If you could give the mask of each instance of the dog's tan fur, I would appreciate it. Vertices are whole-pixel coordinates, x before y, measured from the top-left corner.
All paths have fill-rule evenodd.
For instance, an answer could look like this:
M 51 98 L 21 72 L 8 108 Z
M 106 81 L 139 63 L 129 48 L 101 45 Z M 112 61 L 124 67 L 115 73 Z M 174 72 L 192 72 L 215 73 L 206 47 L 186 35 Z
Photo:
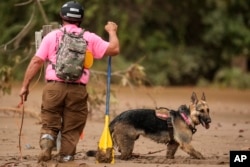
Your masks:
M 191 144 L 193 134 L 192 127 L 194 130 L 196 125 L 202 124 L 207 130 L 209 128 L 209 124 L 211 121 L 209 114 L 209 109 L 204 92 L 200 100 L 199 100 L 194 92 L 191 97 L 191 103 L 187 106 L 182 105 L 182 109 L 178 109 L 178 111 L 171 110 L 169 113 L 171 116 L 171 121 L 174 128 L 166 126 L 166 121 L 162 120 L 158 118 L 153 114 L 154 110 L 146 109 L 139 109 L 126 111 L 117 116 L 110 124 L 110 129 L 114 144 L 118 149 L 121 153 L 120 159 L 126 160 L 132 157 L 132 153 L 134 148 L 134 142 L 138 139 L 140 135 L 151 139 L 159 143 L 167 144 L 167 150 L 166 157 L 171 159 L 175 157 L 174 156 L 178 148 L 179 147 L 191 156 L 197 159 L 204 159 L 203 155 L 199 152 L 195 150 Z M 187 126 L 187 124 L 181 116 L 179 110 L 183 110 L 183 106 L 187 113 L 187 117 L 191 124 Z

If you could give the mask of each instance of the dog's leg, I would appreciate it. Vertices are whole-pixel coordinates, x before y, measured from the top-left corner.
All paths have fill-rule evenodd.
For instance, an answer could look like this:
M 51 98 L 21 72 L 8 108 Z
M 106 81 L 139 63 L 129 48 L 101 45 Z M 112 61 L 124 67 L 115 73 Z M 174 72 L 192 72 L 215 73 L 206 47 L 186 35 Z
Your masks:
M 168 144 L 167 147 L 167 151 L 166 158 L 170 159 L 174 159 L 174 156 L 179 146 L 179 142 L 178 144 L 175 140 L 171 140 Z
M 181 149 L 186 152 L 191 156 L 197 159 L 205 159 L 202 154 L 194 149 L 191 145 L 186 143 L 182 143 L 180 146 Z
M 123 135 L 121 135 L 119 136 L 120 140 L 118 140 L 118 143 L 120 151 L 121 152 L 120 159 L 125 160 L 127 160 L 131 158 L 132 157 L 132 153 L 134 148 L 134 143 L 135 143 L 133 139 L 129 138 L 130 137 Z
M 131 158 L 134 147 L 135 140 L 138 139 L 138 135 L 136 129 L 133 127 L 129 125 L 121 123 L 118 124 L 117 123 L 112 134 L 113 140 L 118 147 L 118 151 L 121 153 L 120 158 L 120 159 L 125 160 L 127 160 Z M 123 130 L 126 129 L 127 131 Z

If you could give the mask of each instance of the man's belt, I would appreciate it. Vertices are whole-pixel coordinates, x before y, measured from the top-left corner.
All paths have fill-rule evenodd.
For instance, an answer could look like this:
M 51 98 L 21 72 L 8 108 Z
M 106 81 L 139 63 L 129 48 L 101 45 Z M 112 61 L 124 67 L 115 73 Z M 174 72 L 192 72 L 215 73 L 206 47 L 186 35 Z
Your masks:
M 51 83 L 52 82 L 57 83 L 61 83 L 73 85 L 80 85 L 85 86 L 87 85 L 83 83 L 71 82 L 60 81 L 52 80 L 47 80 L 47 83 Z

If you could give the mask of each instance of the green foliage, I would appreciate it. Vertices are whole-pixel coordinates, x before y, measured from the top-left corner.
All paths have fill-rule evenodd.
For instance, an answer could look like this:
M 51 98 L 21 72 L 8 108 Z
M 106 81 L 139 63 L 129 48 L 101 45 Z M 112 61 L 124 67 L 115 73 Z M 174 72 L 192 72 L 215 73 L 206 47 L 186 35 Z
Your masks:
M 1 67 L 0 68 L 0 95 L 2 95 L 3 93 L 3 95 L 7 93 L 8 94 L 12 93 L 11 92 L 11 86 L 10 82 L 11 78 L 12 67 L 8 66 L 3 66 Z
M 166 1 L 164 0 L 146 0 L 122 1 L 112 0 L 106 1 L 102 0 L 82 1 L 78 1 L 83 4 L 85 11 L 85 16 L 82 25 L 85 29 L 96 33 L 105 39 L 109 38 L 104 29 L 106 22 L 110 20 L 118 23 L 119 27 L 118 32 L 121 48 L 121 59 L 114 58 L 114 70 L 123 70 L 136 63 L 141 57 L 146 56 L 146 59 L 142 62 L 147 76 L 154 84 L 167 85 L 187 85 L 212 82 L 218 70 L 222 68 L 230 68 L 232 58 L 238 55 L 244 55 L 250 58 L 249 47 L 250 49 L 250 1 L 244 0 L 191 0 L 187 1 L 175 0 Z M 11 59 L 16 59 L 17 55 L 27 61 L 21 61 L 19 65 L 14 70 L 15 78 L 20 78 L 23 74 L 28 61 L 35 51 L 34 40 L 34 33 L 42 28 L 46 23 L 46 19 L 50 22 L 60 22 L 59 12 L 61 5 L 65 3 L 65 0 L 53 1 L 48 0 L 36 1 L 11 0 L 0 4 L 0 16 L 2 20 L 0 27 L 0 31 L 3 32 L 0 41 L 0 66 L 5 65 L 13 66 Z M 101 61 L 93 68 L 96 70 L 106 70 L 106 61 Z M 22 32 L 32 16 L 34 17 L 26 30 L 28 32 Z M 38 2 L 42 5 L 45 15 L 44 16 Z
M 241 69 L 237 68 L 224 68 L 220 70 L 219 70 L 216 75 L 215 78 L 215 84 L 216 84 L 222 87 L 231 87 L 243 89 L 250 88 L 250 75 L 243 72 Z
M 203 50 L 198 48 L 185 48 L 179 47 L 181 48 L 174 48 L 170 50 L 166 51 L 162 50 L 153 54 L 147 57 L 146 61 L 144 61 L 145 66 L 147 66 L 147 74 L 154 77 L 150 79 L 153 80 L 155 84 L 171 85 L 194 84 L 196 84 L 200 77 L 209 76 L 210 70 L 216 64 L 208 57 L 211 56 Z
M 231 56 L 240 53 L 249 54 L 249 51 L 245 52 L 247 51 L 250 45 L 250 32 L 248 20 L 250 15 L 243 12 L 247 9 L 245 5 L 247 5 L 249 10 L 250 3 L 246 1 L 232 1 L 227 3 L 226 1 L 220 1 L 220 3 L 214 1 L 214 5 L 211 10 L 203 14 L 203 22 L 205 26 L 204 30 L 203 39 L 206 43 L 218 48 L 222 48 L 220 49 L 229 53 L 227 58 L 225 59 L 230 60 Z

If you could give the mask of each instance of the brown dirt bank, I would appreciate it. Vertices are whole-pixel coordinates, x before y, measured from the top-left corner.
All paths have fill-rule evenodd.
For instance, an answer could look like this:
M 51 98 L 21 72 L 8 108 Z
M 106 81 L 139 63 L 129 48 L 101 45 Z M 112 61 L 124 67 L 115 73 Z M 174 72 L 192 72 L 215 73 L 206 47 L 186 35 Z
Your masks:
M 206 160 L 197 160 L 190 158 L 187 154 L 180 150 L 177 151 L 175 160 L 168 160 L 164 158 L 166 150 L 164 145 L 155 143 L 145 138 L 141 137 L 136 143 L 134 152 L 140 155 L 139 157 L 128 161 L 123 161 L 116 158 L 114 164 L 97 164 L 95 158 L 85 156 L 86 151 L 97 148 L 97 143 L 103 130 L 105 106 L 103 106 L 103 111 L 93 111 L 91 116 L 88 121 L 84 133 L 84 139 L 79 141 L 78 150 L 75 162 L 68 164 L 56 164 L 54 160 L 47 164 L 47 166 L 84 166 L 83 163 L 93 167 L 116 166 L 123 167 L 127 166 L 136 167 L 142 166 L 147 167 L 166 167 L 171 166 L 186 167 L 205 166 L 209 167 L 216 166 L 229 166 L 229 150 L 249 150 L 250 146 L 250 90 L 244 90 L 209 88 L 185 87 L 172 87 L 164 88 L 160 87 L 150 88 L 134 88 L 111 86 L 111 89 L 116 92 L 116 96 L 111 104 L 111 119 L 117 114 L 127 109 L 147 107 L 152 108 L 162 106 L 175 109 L 180 105 L 189 103 L 191 95 L 194 90 L 200 98 L 202 92 L 205 92 L 208 103 L 210 107 L 212 122 L 209 130 L 207 130 L 200 126 L 197 127 L 198 131 L 193 138 L 192 145 L 206 157 Z M 11 166 L 37 166 L 36 160 L 40 150 L 38 143 L 40 126 L 39 121 L 39 109 L 41 101 L 41 95 L 42 85 L 37 85 L 31 92 L 27 102 L 25 104 L 25 109 L 29 114 L 25 115 L 21 138 L 22 148 L 22 161 L 19 160 L 20 154 L 18 147 L 19 143 L 19 135 L 21 116 L 10 109 L 16 108 L 20 100 L 18 96 L 20 85 L 17 84 L 12 90 L 12 94 L 0 97 L 0 161 L 0 165 Z M 120 153 L 115 152 L 116 156 Z

